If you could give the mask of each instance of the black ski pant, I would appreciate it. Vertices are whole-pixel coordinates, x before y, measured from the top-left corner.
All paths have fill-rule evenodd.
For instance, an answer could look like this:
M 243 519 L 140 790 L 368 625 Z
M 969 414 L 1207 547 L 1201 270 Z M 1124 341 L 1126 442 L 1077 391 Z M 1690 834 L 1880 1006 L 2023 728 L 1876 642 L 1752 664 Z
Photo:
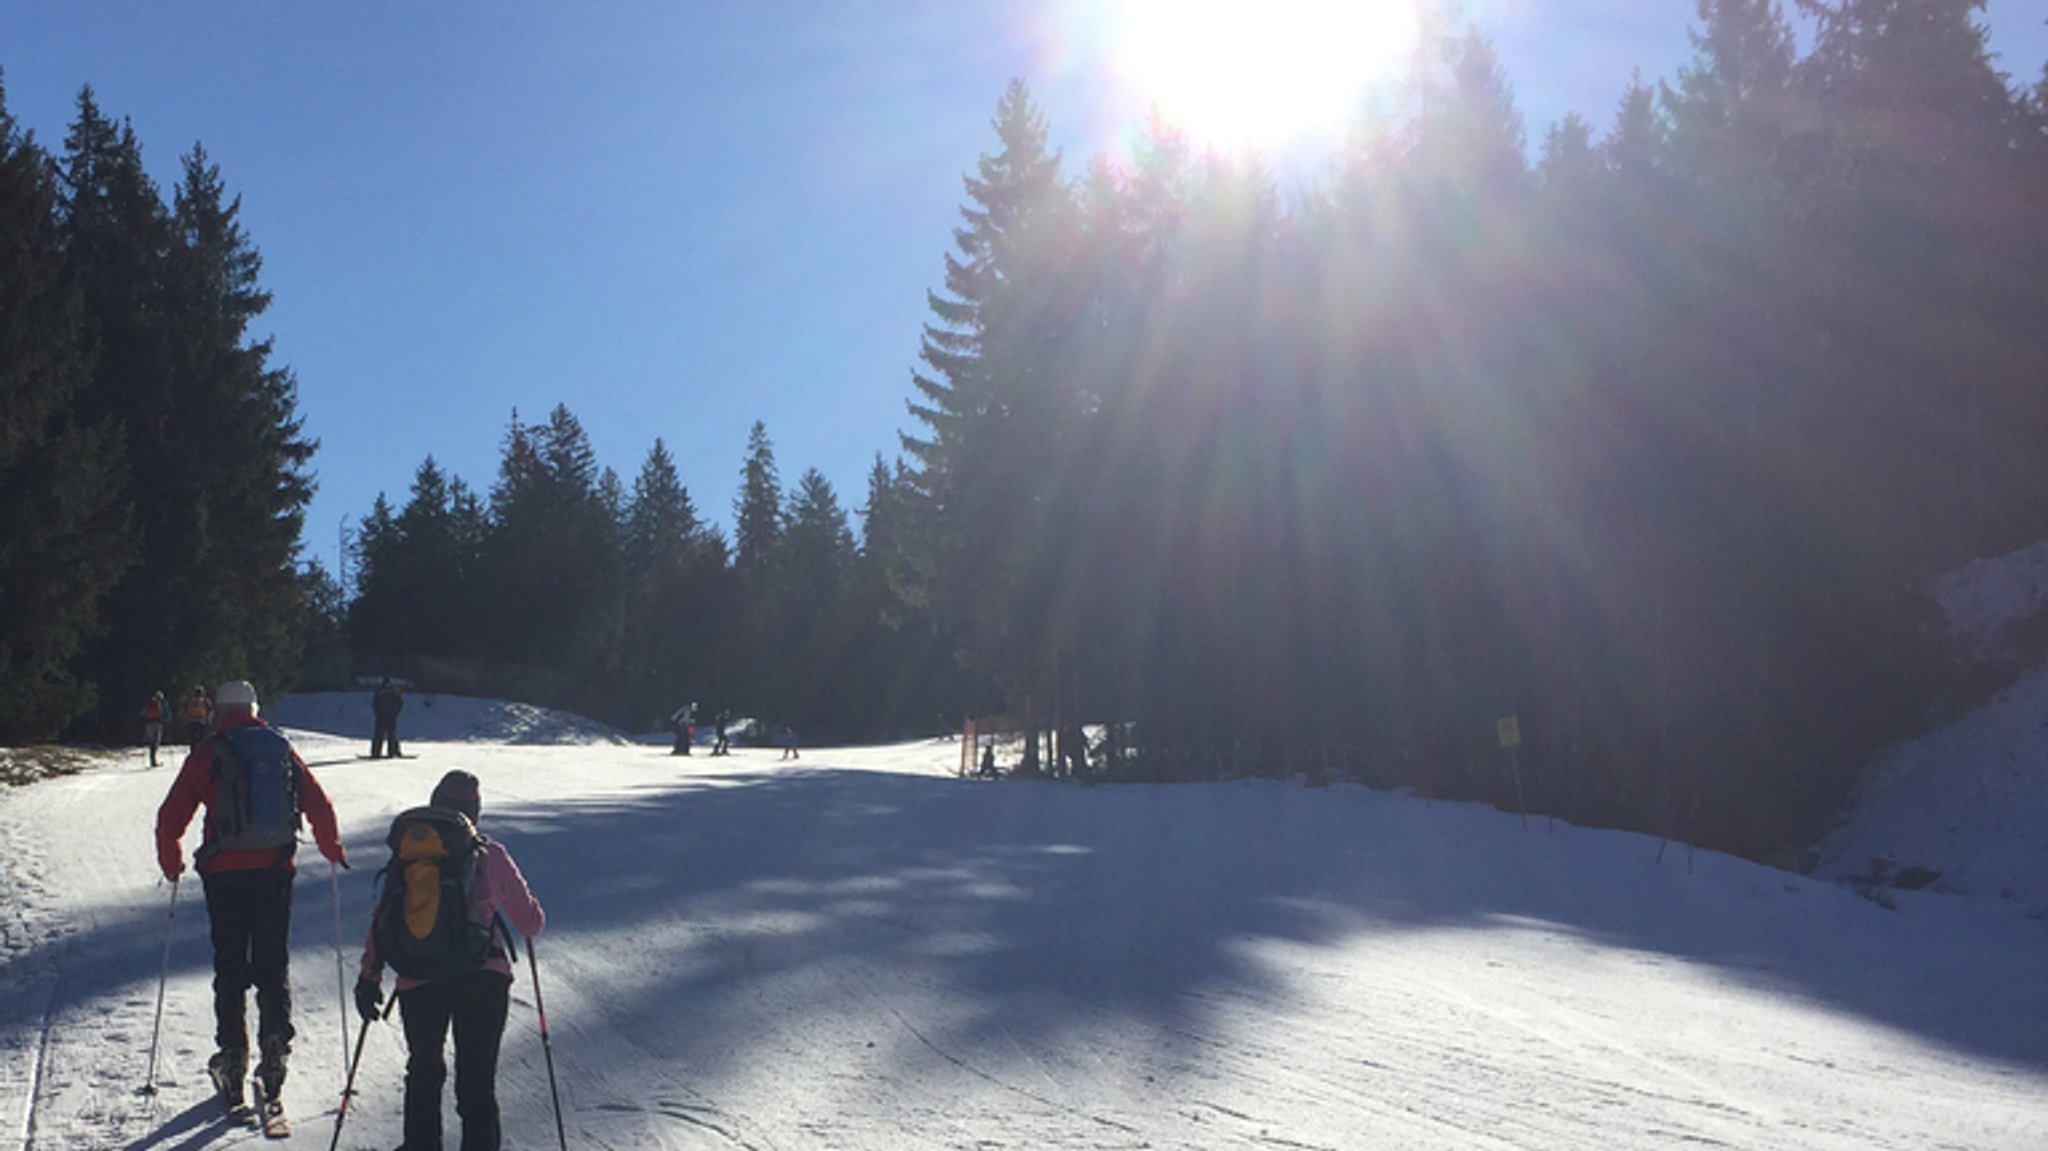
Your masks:
M 397 717 L 375 717 L 370 753 L 370 758 L 382 758 L 385 753 L 384 749 L 387 743 L 390 757 L 400 757 L 401 754 L 397 729 Z
M 447 1073 L 443 1050 L 452 1024 L 455 1052 L 455 1098 L 462 1126 L 461 1151 L 499 1151 L 501 1143 L 495 1080 L 499 1050 L 508 1015 L 510 978 L 496 971 L 483 969 L 429 982 L 402 992 L 398 997 L 409 1052 L 404 1090 L 403 1151 L 442 1151 L 441 1096 Z
M 266 1053 L 287 1051 L 293 1035 L 288 970 L 288 950 L 294 874 L 281 866 L 255 870 L 236 870 L 201 874 L 214 954 L 214 993 L 217 1045 L 222 1050 L 247 1050 L 248 1044 L 245 1018 L 247 990 L 256 989 L 259 1049 Z

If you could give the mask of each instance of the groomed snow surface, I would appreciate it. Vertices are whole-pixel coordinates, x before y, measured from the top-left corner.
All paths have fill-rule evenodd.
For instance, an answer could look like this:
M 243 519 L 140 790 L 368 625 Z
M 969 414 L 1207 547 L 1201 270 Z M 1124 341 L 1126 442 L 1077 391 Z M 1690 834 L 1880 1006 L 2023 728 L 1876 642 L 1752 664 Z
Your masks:
M 2048 1148 L 2048 924 L 2025 913 L 2037 900 L 1976 876 L 1881 907 L 1844 886 L 1654 840 L 1361 788 L 1271 782 L 1099 787 L 956 779 L 957 742 L 809 749 L 793 764 L 771 749 L 683 759 L 558 712 L 414 695 L 401 725 L 412 760 L 368 762 L 366 696 L 288 699 L 276 712 L 334 799 L 356 865 L 337 880 L 311 847 L 300 851 L 292 978 L 299 1034 L 286 1096 L 301 1147 L 327 1147 L 357 1019 L 342 1003 L 333 894 L 338 889 L 347 980 L 352 981 L 387 822 L 456 766 L 482 777 L 484 828 L 511 847 L 550 914 L 536 953 L 570 1148 L 921 1148 L 1836 1149 Z M 149 829 L 172 774 L 129 753 L 94 770 L 0 793 L 0 1147 L 187 1150 L 276 1144 L 219 1122 L 202 1072 L 211 1044 L 209 949 L 197 883 L 172 891 L 156 874 Z M 499 1077 L 508 1149 L 555 1147 L 557 1138 L 532 978 L 522 962 Z M 394 1022 L 371 1028 L 341 1146 L 385 1150 L 399 1146 L 403 1040 Z M 154 1097 L 142 1096 L 168 927 L 170 946 Z M 1872 834 L 1900 854 L 1921 849 L 1904 823 Z M 2003 803 L 2040 805 L 2039 761 L 2031 791 L 2014 782 Z M 1831 857 L 1847 860 L 1869 844 L 1840 840 Z

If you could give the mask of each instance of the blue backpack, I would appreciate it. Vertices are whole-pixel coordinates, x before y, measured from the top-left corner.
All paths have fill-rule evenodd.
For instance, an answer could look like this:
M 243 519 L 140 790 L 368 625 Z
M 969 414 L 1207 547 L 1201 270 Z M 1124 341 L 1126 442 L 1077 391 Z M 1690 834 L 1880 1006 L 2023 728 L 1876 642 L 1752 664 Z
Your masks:
M 290 745 L 278 732 L 261 724 L 223 730 L 212 737 L 215 800 L 209 809 L 206 855 L 224 850 L 277 850 L 288 854 L 296 848 L 300 820 L 298 766 Z

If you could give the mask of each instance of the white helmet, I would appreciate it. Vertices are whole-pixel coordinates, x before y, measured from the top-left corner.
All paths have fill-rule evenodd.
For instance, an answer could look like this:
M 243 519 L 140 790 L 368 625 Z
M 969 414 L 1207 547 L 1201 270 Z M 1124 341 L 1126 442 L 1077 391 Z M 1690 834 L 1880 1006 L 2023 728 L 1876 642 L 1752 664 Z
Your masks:
M 247 706 L 254 712 L 258 705 L 258 696 L 253 684 L 245 680 L 237 680 L 221 684 L 215 691 L 215 704 L 219 707 Z

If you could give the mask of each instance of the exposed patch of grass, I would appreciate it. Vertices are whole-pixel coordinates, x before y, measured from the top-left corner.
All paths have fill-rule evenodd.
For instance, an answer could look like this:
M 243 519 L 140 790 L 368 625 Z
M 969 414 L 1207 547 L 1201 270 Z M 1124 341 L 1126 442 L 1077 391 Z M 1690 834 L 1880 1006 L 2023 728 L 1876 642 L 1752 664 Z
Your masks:
M 75 774 L 109 758 L 109 752 L 47 744 L 10 748 L 0 748 L 0 781 L 9 785 L 20 786 L 56 776 Z

